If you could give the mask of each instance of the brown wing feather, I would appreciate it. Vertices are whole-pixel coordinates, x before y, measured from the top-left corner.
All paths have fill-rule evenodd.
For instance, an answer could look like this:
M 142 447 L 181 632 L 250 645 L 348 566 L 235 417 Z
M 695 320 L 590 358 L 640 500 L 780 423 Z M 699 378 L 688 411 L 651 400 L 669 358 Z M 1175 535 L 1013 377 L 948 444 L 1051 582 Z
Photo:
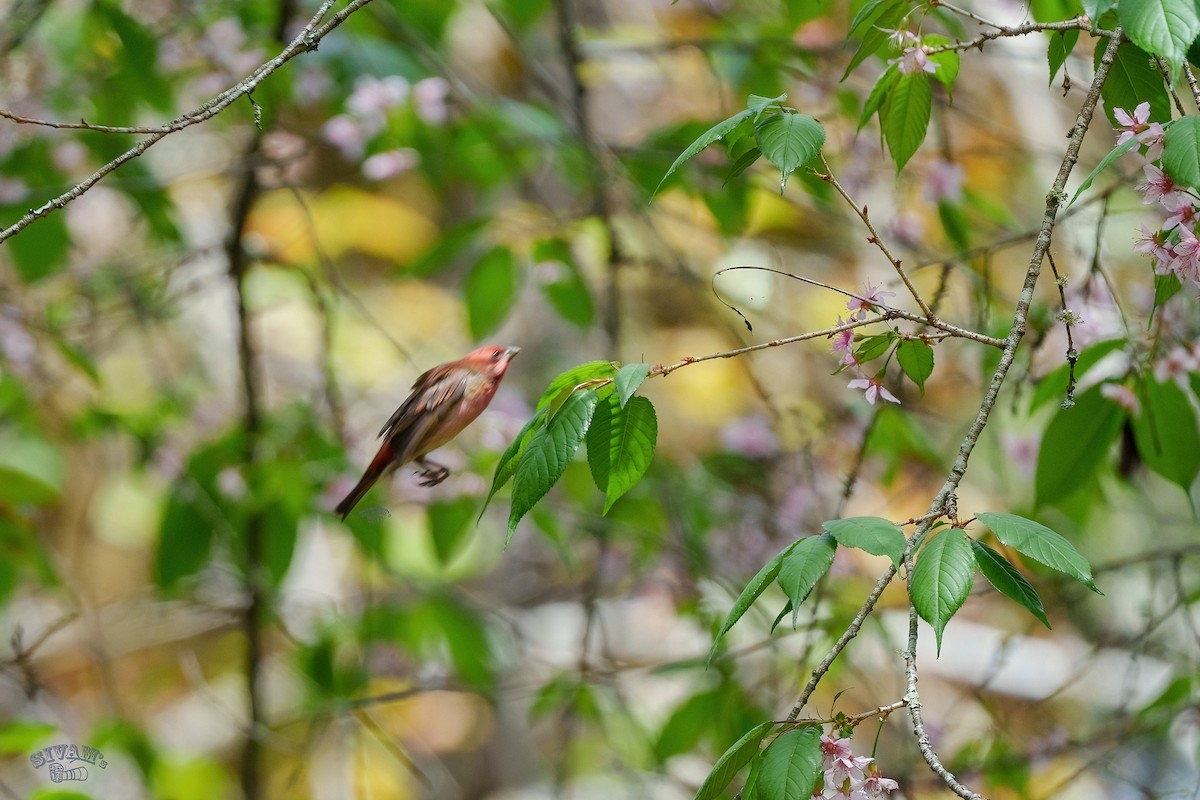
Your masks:
M 439 427 L 447 415 L 451 414 L 465 394 L 468 383 L 467 375 L 457 380 L 450 378 L 447 373 L 451 370 L 439 367 L 422 375 L 414 385 L 414 391 L 391 417 L 380 433 L 391 441 L 393 448 L 393 462 L 398 465 L 406 463 L 428 451 L 420 449 L 429 439 L 429 432 Z

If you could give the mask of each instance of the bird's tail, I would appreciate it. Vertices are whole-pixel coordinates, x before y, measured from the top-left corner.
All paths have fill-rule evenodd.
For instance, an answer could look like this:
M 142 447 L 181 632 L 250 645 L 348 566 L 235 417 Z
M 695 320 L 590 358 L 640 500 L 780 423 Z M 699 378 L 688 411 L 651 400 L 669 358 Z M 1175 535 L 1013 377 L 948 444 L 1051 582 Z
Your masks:
M 385 442 L 372 461 L 359 481 L 346 497 L 336 506 L 335 511 L 344 521 L 348 515 L 391 465 L 393 451 L 389 443 Z

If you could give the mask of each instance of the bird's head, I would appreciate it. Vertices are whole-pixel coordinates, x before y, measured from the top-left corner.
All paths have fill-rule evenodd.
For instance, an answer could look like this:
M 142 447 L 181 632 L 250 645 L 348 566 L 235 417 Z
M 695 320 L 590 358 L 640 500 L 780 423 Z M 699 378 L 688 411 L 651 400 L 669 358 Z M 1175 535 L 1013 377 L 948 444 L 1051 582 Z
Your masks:
M 464 360 L 470 363 L 482 372 L 486 373 L 494 379 L 499 380 L 504 374 L 512 358 L 521 350 L 517 347 L 484 346 L 469 354 Z

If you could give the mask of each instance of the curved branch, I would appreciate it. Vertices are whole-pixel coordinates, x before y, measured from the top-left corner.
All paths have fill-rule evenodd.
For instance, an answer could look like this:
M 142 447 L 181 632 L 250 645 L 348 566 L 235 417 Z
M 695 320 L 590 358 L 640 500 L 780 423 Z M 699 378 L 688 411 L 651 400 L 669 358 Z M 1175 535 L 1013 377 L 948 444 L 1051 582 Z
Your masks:
M 252 93 L 260 83 L 290 60 L 303 53 L 316 50 L 321 40 L 354 13 L 373 0 L 353 0 L 322 25 L 321 21 L 333 6 L 337 0 L 324 0 L 317 12 L 301 32 L 275 57 L 261 65 L 239 83 L 219 94 L 197 109 L 184 115 L 161 127 L 131 148 L 103 166 L 87 178 L 66 192 L 29 211 L 14 224 L 0 231 L 0 242 L 7 240 L 37 220 L 65 207 L 69 203 L 84 194 L 103 178 L 124 164 L 141 156 L 152 146 L 171 134 L 215 117 L 239 99 Z

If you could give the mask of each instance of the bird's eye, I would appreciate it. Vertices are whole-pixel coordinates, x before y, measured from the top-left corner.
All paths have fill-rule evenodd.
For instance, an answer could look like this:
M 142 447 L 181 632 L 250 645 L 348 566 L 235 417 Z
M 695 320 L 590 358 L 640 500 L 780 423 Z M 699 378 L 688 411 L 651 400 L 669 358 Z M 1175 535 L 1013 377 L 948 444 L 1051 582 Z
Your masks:
M 501 351 L 493 351 L 491 355 L 491 360 L 498 361 L 501 356 Z

